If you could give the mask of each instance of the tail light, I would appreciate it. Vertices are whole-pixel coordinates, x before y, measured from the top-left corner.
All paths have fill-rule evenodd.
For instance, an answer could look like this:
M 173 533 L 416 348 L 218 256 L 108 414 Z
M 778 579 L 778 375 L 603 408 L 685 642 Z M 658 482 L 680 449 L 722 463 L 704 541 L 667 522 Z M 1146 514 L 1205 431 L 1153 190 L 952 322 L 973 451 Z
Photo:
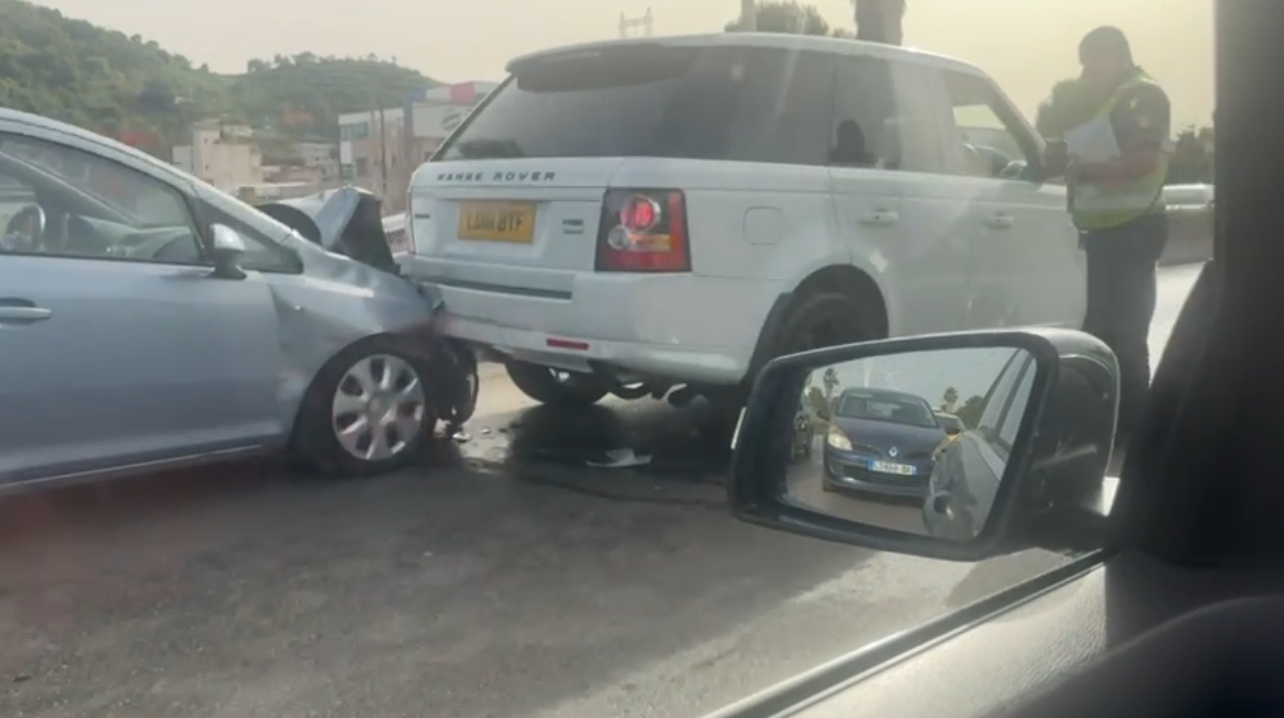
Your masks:
M 676 190 L 609 190 L 604 198 L 597 243 L 596 270 L 619 272 L 689 272 L 691 268 L 684 193 Z

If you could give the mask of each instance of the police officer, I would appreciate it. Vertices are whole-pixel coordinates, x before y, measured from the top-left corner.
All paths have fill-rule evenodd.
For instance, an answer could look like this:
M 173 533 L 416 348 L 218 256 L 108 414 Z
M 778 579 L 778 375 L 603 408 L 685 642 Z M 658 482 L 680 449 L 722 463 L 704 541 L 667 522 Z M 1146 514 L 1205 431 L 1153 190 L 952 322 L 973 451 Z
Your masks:
M 1134 62 L 1128 40 L 1120 29 L 1106 26 L 1088 32 L 1079 45 L 1083 87 L 1097 109 L 1089 121 L 1110 123 L 1120 151 L 1118 158 L 1093 162 L 1081 161 L 1070 155 L 1065 171 L 1071 214 L 1087 256 L 1088 306 L 1083 329 L 1107 343 L 1118 357 L 1121 375 L 1118 436 L 1127 436 L 1148 390 L 1150 377 L 1148 334 L 1156 302 L 1156 266 L 1167 239 L 1168 229 L 1163 193 L 1171 147 L 1170 102 L 1164 91 Z

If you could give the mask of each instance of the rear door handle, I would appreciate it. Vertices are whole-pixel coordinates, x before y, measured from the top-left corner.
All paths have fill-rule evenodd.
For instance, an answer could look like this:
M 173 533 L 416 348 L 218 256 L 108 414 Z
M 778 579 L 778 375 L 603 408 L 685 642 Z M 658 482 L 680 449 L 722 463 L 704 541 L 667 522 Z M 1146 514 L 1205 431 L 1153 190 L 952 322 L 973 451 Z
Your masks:
M 50 319 L 54 314 L 51 310 L 37 306 L 29 300 L 17 298 L 0 298 L 0 324 L 6 324 L 25 325 Z
M 998 212 L 989 216 L 985 222 L 990 226 L 999 229 L 1006 229 L 1011 228 L 1015 223 L 1015 219 L 1010 215 L 1002 212 Z
M 863 214 L 859 218 L 859 222 L 864 225 L 883 226 L 894 226 L 899 220 L 899 215 L 895 211 L 879 208 Z

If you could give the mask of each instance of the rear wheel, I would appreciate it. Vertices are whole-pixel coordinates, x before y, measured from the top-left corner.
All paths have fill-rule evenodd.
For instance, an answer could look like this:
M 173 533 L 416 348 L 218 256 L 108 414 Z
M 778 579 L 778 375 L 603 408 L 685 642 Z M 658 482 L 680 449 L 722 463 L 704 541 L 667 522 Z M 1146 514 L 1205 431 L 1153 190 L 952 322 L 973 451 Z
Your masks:
M 780 325 L 786 329 L 775 339 L 769 359 L 815 349 L 877 339 L 881 337 L 880 319 L 870 307 L 843 293 L 831 291 L 819 291 L 801 295 Z M 715 407 L 715 418 L 719 423 L 719 432 L 729 439 L 748 396 L 753 377 L 746 384 L 710 397 Z
M 609 390 L 602 381 L 591 375 L 563 371 L 525 362 L 509 361 L 506 365 L 507 372 L 514 385 L 527 396 L 544 404 L 555 405 L 587 405 L 594 404 L 608 394 Z
M 777 342 L 773 357 L 782 356 L 809 350 L 877 339 L 880 333 L 878 320 L 869 309 L 848 295 L 837 292 L 825 291 L 804 296 L 789 312 L 783 324 L 786 328 Z

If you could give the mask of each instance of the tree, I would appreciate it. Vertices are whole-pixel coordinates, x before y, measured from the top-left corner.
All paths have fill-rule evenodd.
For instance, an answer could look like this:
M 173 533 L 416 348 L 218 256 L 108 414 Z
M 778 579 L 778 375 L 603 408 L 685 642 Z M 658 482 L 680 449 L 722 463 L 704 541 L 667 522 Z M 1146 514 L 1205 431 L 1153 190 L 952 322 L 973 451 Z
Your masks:
M 816 386 L 809 387 L 806 395 L 808 404 L 814 414 L 823 419 L 828 419 L 830 415 L 830 407 L 823 392 Z
M 280 54 L 272 61 L 250 60 L 243 75 L 224 75 L 213 72 L 138 35 L 127 36 L 22 0 L 0 0 L 0 105 L 49 117 L 108 134 L 127 132 L 157 137 L 165 153 L 189 131 L 191 121 L 207 117 L 242 116 L 257 122 L 281 116 L 286 108 L 297 107 L 311 119 L 297 130 L 301 135 L 337 136 L 337 114 L 371 109 L 372 102 L 384 107 L 401 106 L 407 93 L 439 84 L 415 71 L 389 62 L 316 56 L 305 51 L 291 58 Z
M 855 39 L 899 46 L 903 44 L 903 21 L 907 6 L 907 0 L 852 0 L 857 31 Z
M 820 35 L 830 35 L 830 26 L 813 5 L 801 5 L 795 0 L 765 0 L 756 4 L 756 31 L 795 34 Z M 741 17 L 726 24 L 725 32 L 738 32 L 744 29 Z
M 155 78 L 145 82 L 137 97 L 140 107 L 147 111 L 155 113 L 163 113 L 172 112 L 175 108 L 176 96 L 170 84 L 164 78 Z
M 959 393 L 955 387 L 949 386 L 944 391 L 942 397 L 942 402 L 939 408 L 942 412 L 953 414 L 957 403 L 959 399 Z
M 832 406 L 833 395 L 840 382 L 836 369 L 831 366 L 826 369 L 822 376 L 822 381 L 825 391 L 826 406 Z
M 969 429 L 976 429 L 984 409 L 984 398 L 979 395 L 975 395 L 968 398 L 955 414 Z
M 1089 91 L 1076 77 L 1062 80 L 1054 84 L 1048 97 L 1038 107 L 1035 121 L 1036 129 L 1046 138 L 1060 138 L 1069 130 L 1090 121 L 1096 109 Z
M 1173 152 L 1170 159 L 1168 182 L 1175 184 L 1188 183 L 1211 183 L 1213 179 L 1215 160 L 1215 135 L 1212 127 L 1199 127 L 1189 126 L 1177 133 Z

